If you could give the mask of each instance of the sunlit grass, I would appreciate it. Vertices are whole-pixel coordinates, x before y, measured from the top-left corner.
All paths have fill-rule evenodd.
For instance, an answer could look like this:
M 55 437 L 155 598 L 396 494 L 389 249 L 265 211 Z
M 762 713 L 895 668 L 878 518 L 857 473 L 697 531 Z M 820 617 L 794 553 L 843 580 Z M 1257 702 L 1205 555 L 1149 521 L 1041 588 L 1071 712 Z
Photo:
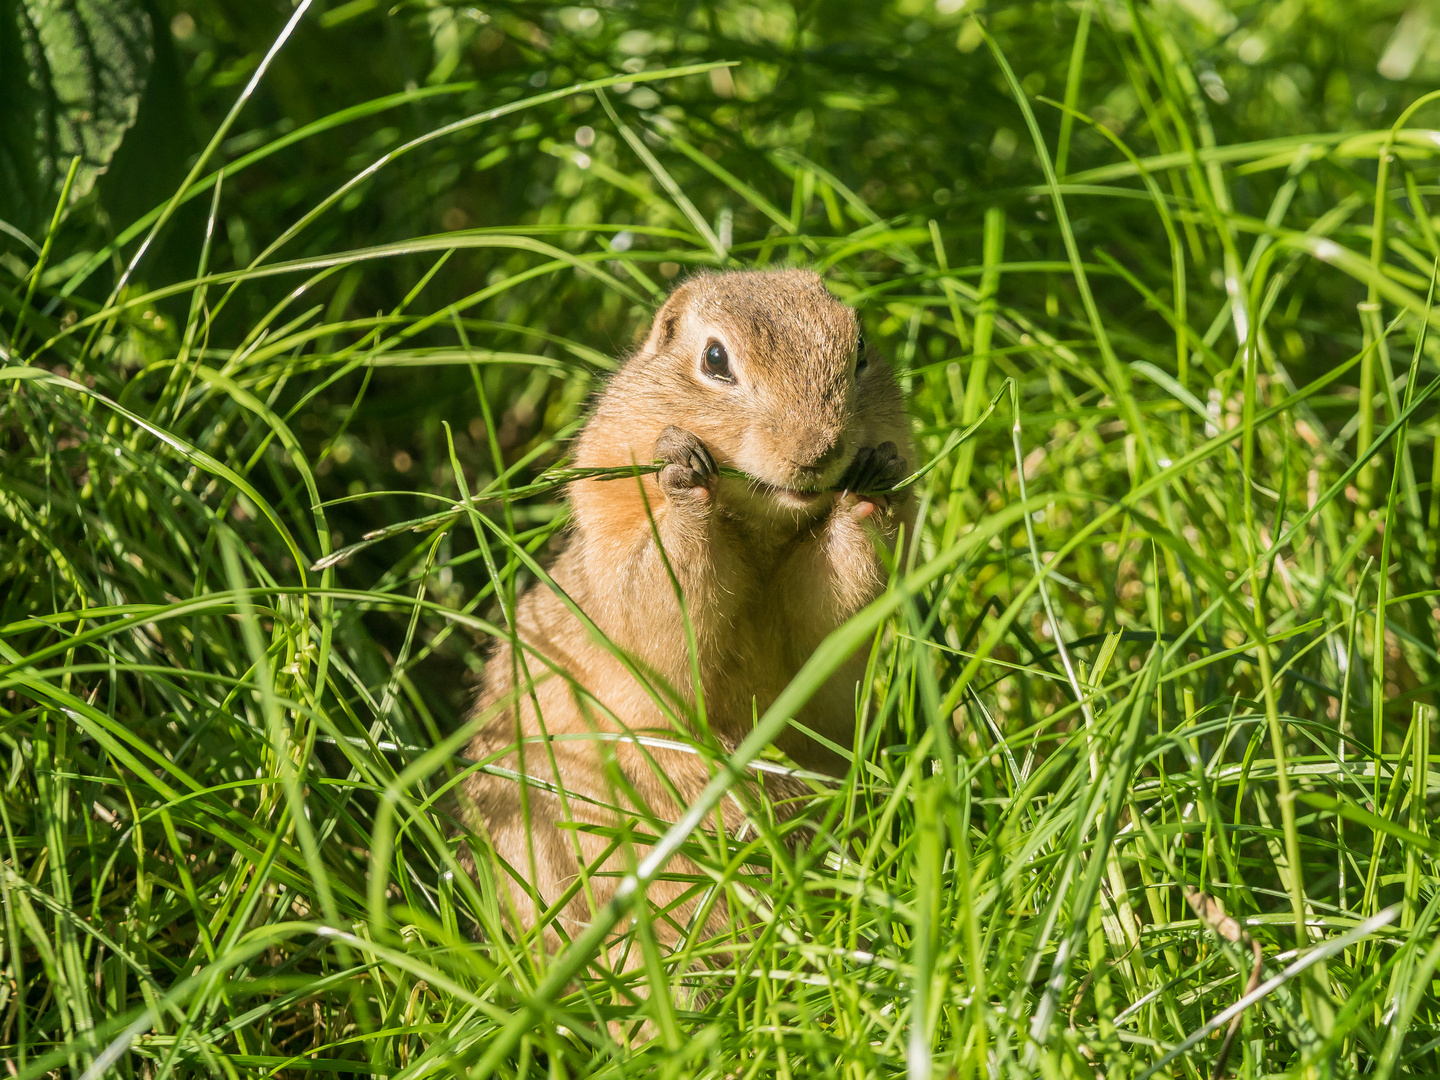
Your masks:
M 1439 166 L 1434 132 L 1401 130 L 1220 145 L 1194 119 L 1195 79 L 1158 28 L 1129 75 L 1156 117 L 1144 146 L 1115 141 L 1113 163 L 1064 175 L 1040 117 L 997 49 L 992 60 L 1030 116 L 1037 165 L 1028 201 L 997 200 L 961 238 L 926 220 L 881 220 L 831 173 L 790 149 L 769 161 L 796 189 L 789 212 L 632 109 L 615 110 L 617 160 L 578 179 L 601 188 L 647 168 L 665 222 L 467 230 L 314 256 L 283 248 L 361 184 L 339 187 L 242 267 L 201 262 L 193 279 L 149 291 L 140 270 L 103 302 L 83 301 L 85 281 L 168 216 L 160 209 L 62 277 L 5 284 L 0 412 L 0 737 L 7 753 L 0 810 L 0 1051 L 14 1075 L 369 1074 L 772 1076 L 1207 1076 L 1250 955 L 1195 919 L 1185 889 L 1211 891 L 1264 950 L 1263 995 L 1247 1012 L 1227 1068 L 1240 1075 L 1425 1075 L 1440 1069 L 1434 735 L 1440 623 L 1436 341 L 1424 337 L 1440 243 L 1425 205 Z M 918 482 L 920 534 L 888 593 L 829 640 L 729 763 L 749 767 L 851 645 L 872 640 L 873 696 L 860 704 L 855 766 L 817 791 L 798 846 L 762 805 L 743 836 L 714 836 L 709 812 L 734 784 L 726 769 L 681 822 L 633 825 L 704 869 L 694 891 L 745 914 L 747 929 L 657 952 L 642 880 L 666 871 L 658 855 L 640 863 L 636 890 L 555 955 L 503 931 L 504 905 L 481 840 L 456 834 L 450 794 L 467 769 L 463 677 L 565 525 L 556 501 L 566 443 L 616 343 L 585 336 L 588 313 L 643 317 L 678 268 L 786 263 L 821 266 L 909 386 L 924 458 L 946 456 Z M 430 425 L 383 486 L 351 463 L 369 450 L 349 429 L 400 367 L 419 379 L 458 365 L 473 429 Z M 379 313 L 348 310 L 346 276 L 385 259 L 421 261 L 416 288 Z M 344 122 L 335 115 L 226 165 L 201 159 L 175 200 L 222 201 L 250 163 Z M 738 213 L 722 228 L 665 170 L 679 160 L 699 164 Z M 496 260 L 490 285 L 459 298 L 445 288 L 447 262 L 478 251 Z M 1228 185 L 1254 174 L 1278 177 L 1269 206 L 1236 211 Z M 217 314 L 250 290 L 271 305 L 231 337 Z M 1319 364 L 1296 344 L 1302 322 L 1332 344 Z M 645 962 L 623 968 L 605 937 L 618 929 Z M 1035 229 L 1048 229 L 1049 259 L 1015 256 Z M 155 313 L 167 296 L 189 308 L 174 325 Z M 525 420 L 535 433 L 502 446 L 501 428 Z M 1062 141 L 1090 121 L 1073 98 Z M 355 115 L 416 99 L 428 89 L 356 107 Z M 478 852 L 478 879 L 461 869 L 462 843 Z M 1136 199 L 1150 207 L 1148 234 L 1134 233 Z

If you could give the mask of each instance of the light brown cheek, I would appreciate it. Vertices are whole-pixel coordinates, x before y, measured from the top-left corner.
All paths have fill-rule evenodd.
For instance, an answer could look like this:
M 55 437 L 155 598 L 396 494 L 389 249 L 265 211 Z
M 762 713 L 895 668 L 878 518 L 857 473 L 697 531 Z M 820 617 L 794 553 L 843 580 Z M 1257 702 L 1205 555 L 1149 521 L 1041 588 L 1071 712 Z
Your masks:
M 741 432 L 738 441 L 732 432 L 729 443 L 735 449 L 726 455 L 735 466 L 753 476 L 763 477 L 772 471 L 766 466 L 778 456 L 761 433 L 752 427 L 746 427 Z

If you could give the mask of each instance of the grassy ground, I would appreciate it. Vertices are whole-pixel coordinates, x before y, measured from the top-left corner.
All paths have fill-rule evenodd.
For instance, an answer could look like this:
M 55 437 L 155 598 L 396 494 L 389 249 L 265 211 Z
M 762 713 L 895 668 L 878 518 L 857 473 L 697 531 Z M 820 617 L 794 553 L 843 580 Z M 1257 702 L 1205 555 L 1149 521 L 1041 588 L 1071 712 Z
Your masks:
M 784 61 L 787 9 L 721 7 L 709 40 L 675 62 L 742 58 L 740 69 L 547 67 L 532 51 L 581 47 L 590 9 L 494 8 L 515 92 L 451 130 L 447 76 L 344 115 L 249 128 L 233 84 L 176 196 L 106 246 L 103 222 L 72 213 L 0 264 L 0 832 L 0 1053 L 11 1076 L 330 1075 L 616 1076 L 1207 1076 L 1259 945 L 1264 973 L 1226 1067 L 1237 1075 L 1431 1076 L 1440 1070 L 1440 836 L 1433 835 L 1440 647 L 1440 347 L 1426 336 L 1440 244 L 1426 201 L 1440 193 L 1433 109 L 1330 113 L 1337 69 L 1373 79 L 1321 7 L 1196 24 L 1178 9 L 1079 4 L 997 12 L 992 41 L 966 13 L 879 5 L 868 14 L 897 50 L 963 67 L 971 102 L 832 51 Z M 906 381 L 926 456 L 979 422 L 923 481 L 918 545 L 887 595 L 837 636 L 873 645 L 873 697 L 861 704 L 854 768 L 807 812 L 818 838 L 794 849 L 763 805 L 743 841 L 708 833 L 704 803 L 680 825 L 643 821 L 705 870 L 694 890 L 748 912 L 760 930 L 656 953 L 644 904 L 609 912 L 554 957 L 501 932 L 494 879 L 460 872 L 445 795 L 474 763 L 456 756 L 479 650 L 565 525 L 554 474 L 588 395 L 685 267 L 820 266 Z M 434 195 L 446 228 L 398 229 L 397 191 L 413 202 L 464 154 L 539 188 L 500 212 Z M 740 764 L 773 757 L 763 746 L 838 655 L 828 646 L 759 723 Z M 351 174 L 287 187 L 286 157 L 349 137 Z M 884 137 L 884 116 L 917 126 L 897 165 L 872 146 L 873 176 L 836 150 Z M 942 195 L 925 147 L 946 137 L 937 114 L 965 133 Z M 643 964 L 617 976 L 599 937 L 625 926 Z M 136 256 L 153 229 L 163 258 L 194 257 L 173 280 Z M 1276 62 L 1249 82 L 1238 56 L 1263 35 Z M 868 100 L 828 102 L 810 144 L 795 111 L 849 91 Z M 419 127 L 410 143 L 379 126 L 397 108 Z M 1259 109 L 1284 74 L 1297 98 L 1289 109 Z M 1240 925 L 1186 901 L 1194 888 L 1212 893 Z M 1288 55 L 1318 57 L 1305 87 Z M 637 30 L 610 11 L 606 42 Z M 315 49 L 313 18 L 292 44 Z

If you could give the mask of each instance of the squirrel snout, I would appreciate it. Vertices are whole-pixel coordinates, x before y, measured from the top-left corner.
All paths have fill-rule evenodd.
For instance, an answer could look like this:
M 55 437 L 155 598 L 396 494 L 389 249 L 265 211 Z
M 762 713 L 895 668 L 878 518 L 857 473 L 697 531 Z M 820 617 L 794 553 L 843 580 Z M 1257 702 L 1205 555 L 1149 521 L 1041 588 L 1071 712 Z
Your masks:
M 807 453 L 798 453 L 791 456 L 791 463 L 799 469 L 816 472 L 822 472 L 837 462 L 843 457 L 845 450 L 843 439 L 837 439 L 828 445 L 821 448 L 817 452 Z

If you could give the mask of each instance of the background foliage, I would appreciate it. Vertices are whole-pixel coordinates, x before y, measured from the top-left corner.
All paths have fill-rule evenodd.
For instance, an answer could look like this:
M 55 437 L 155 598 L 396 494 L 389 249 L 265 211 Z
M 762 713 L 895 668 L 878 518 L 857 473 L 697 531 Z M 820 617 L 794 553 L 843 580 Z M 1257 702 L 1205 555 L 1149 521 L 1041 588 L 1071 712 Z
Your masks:
M 1057 1075 L 1206 1073 L 1250 956 L 1194 917 L 1184 888 L 1209 888 L 1243 924 L 1279 981 L 1249 1013 L 1228 1067 L 1242 1074 L 1420 1075 L 1440 1070 L 1433 709 L 1440 680 L 1437 346 L 1422 339 L 1437 243 L 1437 106 L 1405 114 L 1440 74 L 1440 42 L 1429 6 L 1330 0 L 1023 3 L 386 4 L 364 0 L 294 9 L 270 2 L 8 1 L 0 15 L 0 743 L 6 755 L 0 811 L 0 1050 L 16 1076 L 331 1071 L 409 1076 L 470 1066 L 479 1075 Z M 818 840 L 795 850 L 763 813 L 748 844 L 693 834 L 685 850 L 763 932 L 656 955 L 640 908 L 630 972 L 583 940 L 553 959 L 499 932 L 494 883 L 458 872 L 446 807 L 479 649 L 564 523 L 551 467 L 598 380 L 633 341 L 669 284 L 695 266 L 791 263 L 821 266 L 904 377 L 928 454 L 998 399 L 993 415 L 926 480 L 920 541 L 891 595 L 848 632 L 875 636 L 875 701 L 863 709 L 859 764 L 812 807 Z M 531 497 L 469 502 L 543 478 Z

